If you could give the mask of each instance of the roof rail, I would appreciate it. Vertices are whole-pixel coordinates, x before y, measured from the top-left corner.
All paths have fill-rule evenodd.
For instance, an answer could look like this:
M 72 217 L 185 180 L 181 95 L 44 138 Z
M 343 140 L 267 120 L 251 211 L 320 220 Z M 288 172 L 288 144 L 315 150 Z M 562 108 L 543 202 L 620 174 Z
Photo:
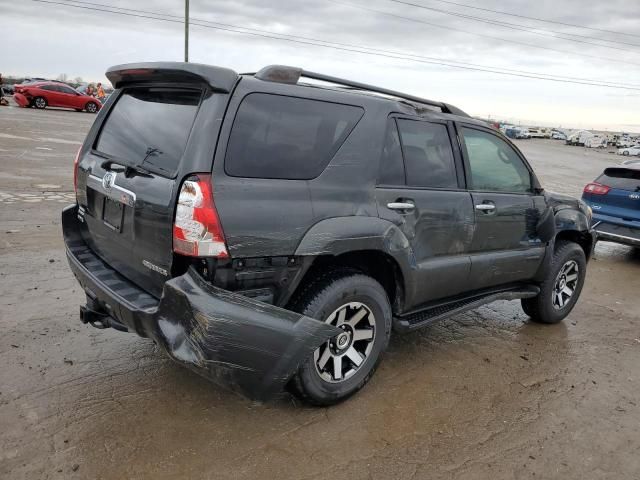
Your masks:
M 271 65 L 263 68 L 254 75 L 255 78 L 265 81 L 290 84 L 297 84 L 301 77 L 328 82 L 361 90 L 379 93 L 418 103 L 440 108 L 443 113 L 469 117 L 469 115 L 455 106 L 446 103 L 426 99 L 392 90 L 323 74 L 307 71 L 300 68 L 280 65 Z

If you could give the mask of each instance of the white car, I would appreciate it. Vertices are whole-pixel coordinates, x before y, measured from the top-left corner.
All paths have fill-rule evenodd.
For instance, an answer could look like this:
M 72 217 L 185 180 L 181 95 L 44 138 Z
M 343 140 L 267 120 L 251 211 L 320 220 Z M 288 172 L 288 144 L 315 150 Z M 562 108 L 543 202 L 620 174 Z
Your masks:
M 617 152 L 618 155 L 631 156 L 636 156 L 640 155 L 640 145 L 635 145 L 630 147 L 622 148 L 618 149 Z
M 551 138 L 557 140 L 567 140 L 567 136 L 563 132 L 555 131 L 551 134 Z

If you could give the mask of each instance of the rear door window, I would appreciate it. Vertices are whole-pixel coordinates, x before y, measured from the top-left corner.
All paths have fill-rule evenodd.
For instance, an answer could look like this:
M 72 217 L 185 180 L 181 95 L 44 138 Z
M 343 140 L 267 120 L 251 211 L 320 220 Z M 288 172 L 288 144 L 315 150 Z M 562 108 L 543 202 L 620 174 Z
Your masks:
M 599 183 L 606 185 L 612 188 L 636 192 L 640 192 L 640 170 L 621 168 L 607 168 L 604 172 L 596 181 Z
M 364 113 L 362 107 L 270 94 L 253 93 L 245 97 L 240 106 L 233 124 L 225 159 L 225 171 L 232 176 L 258 178 L 297 179 L 311 179 L 317 177 L 325 168 L 351 132 Z
M 137 87 L 124 90 L 110 111 L 95 145 L 96 150 L 126 164 L 143 166 L 158 173 L 173 176 L 176 172 L 181 158 L 184 152 L 197 112 L 201 97 L 201 90 L 149 87 Z
M 398 125 L 404 158 L 406 181 L 407 186 L 416 187 L 444 188 L 453 189 L 458 187 L 456 172 L 452 148 L 447 126 L 443 124 L 402 119 L 398 119 Z

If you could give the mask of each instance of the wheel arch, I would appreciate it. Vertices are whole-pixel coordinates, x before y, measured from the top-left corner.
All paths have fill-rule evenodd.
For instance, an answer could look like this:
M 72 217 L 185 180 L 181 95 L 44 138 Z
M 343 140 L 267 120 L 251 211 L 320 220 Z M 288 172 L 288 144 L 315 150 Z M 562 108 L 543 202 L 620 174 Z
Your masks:
M 594 236 L 590 227 L 590 222 L 586 215 L 581 211 L 572 209 L 564 209 L 557 212 L 555 216 L 556 233 L 554 239 L 554 249 L 558 242 L 562 240 L 574 242 L 581 246 L 585 254 L 587 261 L 590 259 L 593 249 L 595 241 Z
M 409 280 L 414 262 L 408 239 L 400 229 L 391 222 L 374 217 L 335 217 L 318 222 L 305 234 L 296 250 L 296 256 L 314 256 L 309 267 L 295 287 L 295 292 L 314 276 L 328 269 L 341 268 L 351 268 L 370 276 L 380 283 L 388 294 L 394 313 L 402 311 L 405 295 L 405 282 Z

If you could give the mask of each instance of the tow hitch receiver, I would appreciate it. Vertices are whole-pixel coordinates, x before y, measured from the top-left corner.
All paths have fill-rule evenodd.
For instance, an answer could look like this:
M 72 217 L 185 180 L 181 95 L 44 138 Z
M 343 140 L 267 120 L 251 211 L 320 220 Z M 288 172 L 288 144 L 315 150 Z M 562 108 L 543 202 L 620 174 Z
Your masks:
M 98 329 L 104 329 L 109 328 L 108 319 L 107 321 L 108 315 L 90 309 L 85 306 L 80 306 L 80 319 L 82 323 L 87 324 L 87 323 Z
M 87 306 L 80 306 L 80 319 L 82 323 L 89 324 L 95 328 L 100 329 L 113 328 L 121 331 L 128 332 L 127 328 L 111 318 L 108 314 L 98 311 L 92 309 Z

